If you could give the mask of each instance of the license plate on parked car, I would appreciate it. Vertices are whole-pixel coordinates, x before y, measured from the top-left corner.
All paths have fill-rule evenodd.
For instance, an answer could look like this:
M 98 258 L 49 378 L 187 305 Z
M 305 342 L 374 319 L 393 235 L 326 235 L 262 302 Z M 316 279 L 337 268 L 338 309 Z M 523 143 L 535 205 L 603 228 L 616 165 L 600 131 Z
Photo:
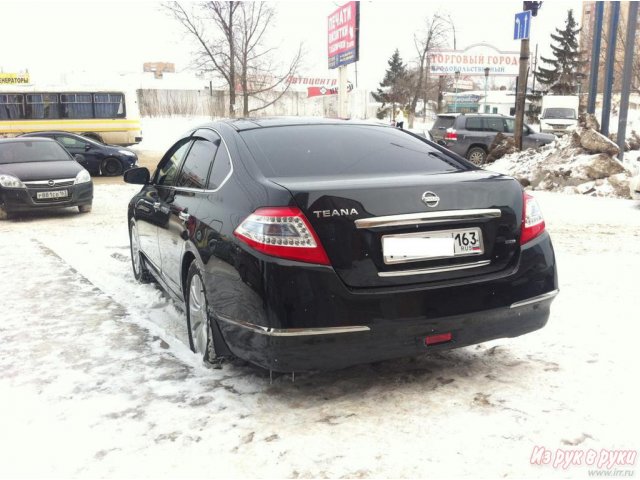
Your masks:
M 64 190 L 49 191 L 37 192 L 36 197 L 38 199 L 52 199 L 63 198 L 68 196 L 68 190 L 64 189 Z
M 382 250 L 385 264 L 403 263 L 422 260 L 460 256 L 479 255 L 484 254 L 482 231 L 478 228 L 462 229 L 394 235 L 387 235 L 382 237 Z

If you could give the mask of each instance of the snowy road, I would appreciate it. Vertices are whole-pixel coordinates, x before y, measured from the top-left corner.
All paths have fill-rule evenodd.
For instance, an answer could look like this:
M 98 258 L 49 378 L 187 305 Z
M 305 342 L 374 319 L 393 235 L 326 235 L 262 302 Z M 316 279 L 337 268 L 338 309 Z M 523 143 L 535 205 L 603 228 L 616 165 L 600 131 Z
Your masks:
M 30 476 L 265 477 L 420 477 L 519 478 L 524 477 L 585 478 L 589 467 L 575 464 L 565 469 L 529 464 L 534 446 L 556 449 L 638 449 L 640 445 L 637 424 L 640 296 L 640 207 L 628 201 L 537 193 L 556 247 L 561 289 L 547 327 L 533 334 L 431 356 L 362 366 L 335 372 L 296 375 L 295 383 L 283 375 L 270 384 L 267 373 L 240 363 L 226 364 L 222 370 L 206 370 L 185 345 L 186 333 L 181 314 L 154 286 L 136 284 L 130 271 L 125 205 L 136 187 L 97 184 L 93 213 L 81 216 L 72 210 L 0 223 L 0 291 L 2 295 L 2 319 L 0 323 L 0 477 Z

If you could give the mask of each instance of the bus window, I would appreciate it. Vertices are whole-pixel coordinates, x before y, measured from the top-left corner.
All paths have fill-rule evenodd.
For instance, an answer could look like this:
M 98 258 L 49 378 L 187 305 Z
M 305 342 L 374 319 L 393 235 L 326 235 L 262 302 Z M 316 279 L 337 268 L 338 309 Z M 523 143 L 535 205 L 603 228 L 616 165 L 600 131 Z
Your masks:
M 75 118 L 79 119 L 86 118 L 93 118 L 93 113 L 92 98 L 91 94 L 76 93 L 60 94 L 60 102 L 61 118 Z
M 104 93 L 96 93 L 94 96 L 95 118 L 122 118 L 125 116 L 124 103 L 124 94 Z
M 35 119 L 54 119 L 59 118 L 58 105 L 58 98 L 57 94 L 43 93 L 37 94 L 26 94 L 26 118 Z
M 9 94 L 0 94 L 0 120 L 15 119 L 19 119 L 24 118 L 24 112 L 23 95 Z

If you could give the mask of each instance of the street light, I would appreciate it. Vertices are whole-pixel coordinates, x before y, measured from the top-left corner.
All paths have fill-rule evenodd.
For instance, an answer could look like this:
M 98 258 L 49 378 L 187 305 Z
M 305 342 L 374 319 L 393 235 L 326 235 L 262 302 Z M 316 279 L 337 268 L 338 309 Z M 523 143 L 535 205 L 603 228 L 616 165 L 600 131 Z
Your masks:
M 488 79 L 490 70 L 489 66 L 484 69 L 485 79 L 485 89 L 484 94 L 485 92 L 484 99 L 484 108 L 485 112 L 483 113 L 488 113 L 487 108 L 487 91 Z
M 457 113 L 458 109 L 457 104 L 458 82 L 460 75 L 460 71 L 456 71 L 454 72 L 455 82 L 455 88 L 454 107 L 454 113 Z

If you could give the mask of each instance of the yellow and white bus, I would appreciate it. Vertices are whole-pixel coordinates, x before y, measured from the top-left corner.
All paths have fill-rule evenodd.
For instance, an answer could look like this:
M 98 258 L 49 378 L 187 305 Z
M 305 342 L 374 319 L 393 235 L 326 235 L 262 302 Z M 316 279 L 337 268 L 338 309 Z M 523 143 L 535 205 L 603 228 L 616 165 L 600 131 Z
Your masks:
M 115 90 L 61 87 L 57 88 L 15 85 L 0 85 L 0 137 L 12 137 L 24 133 L 51 130 L 58 130 L 78 133 L 105 143 L 120 145 L 132 145 L 142 141 L 142 135 L 136 94 Z

